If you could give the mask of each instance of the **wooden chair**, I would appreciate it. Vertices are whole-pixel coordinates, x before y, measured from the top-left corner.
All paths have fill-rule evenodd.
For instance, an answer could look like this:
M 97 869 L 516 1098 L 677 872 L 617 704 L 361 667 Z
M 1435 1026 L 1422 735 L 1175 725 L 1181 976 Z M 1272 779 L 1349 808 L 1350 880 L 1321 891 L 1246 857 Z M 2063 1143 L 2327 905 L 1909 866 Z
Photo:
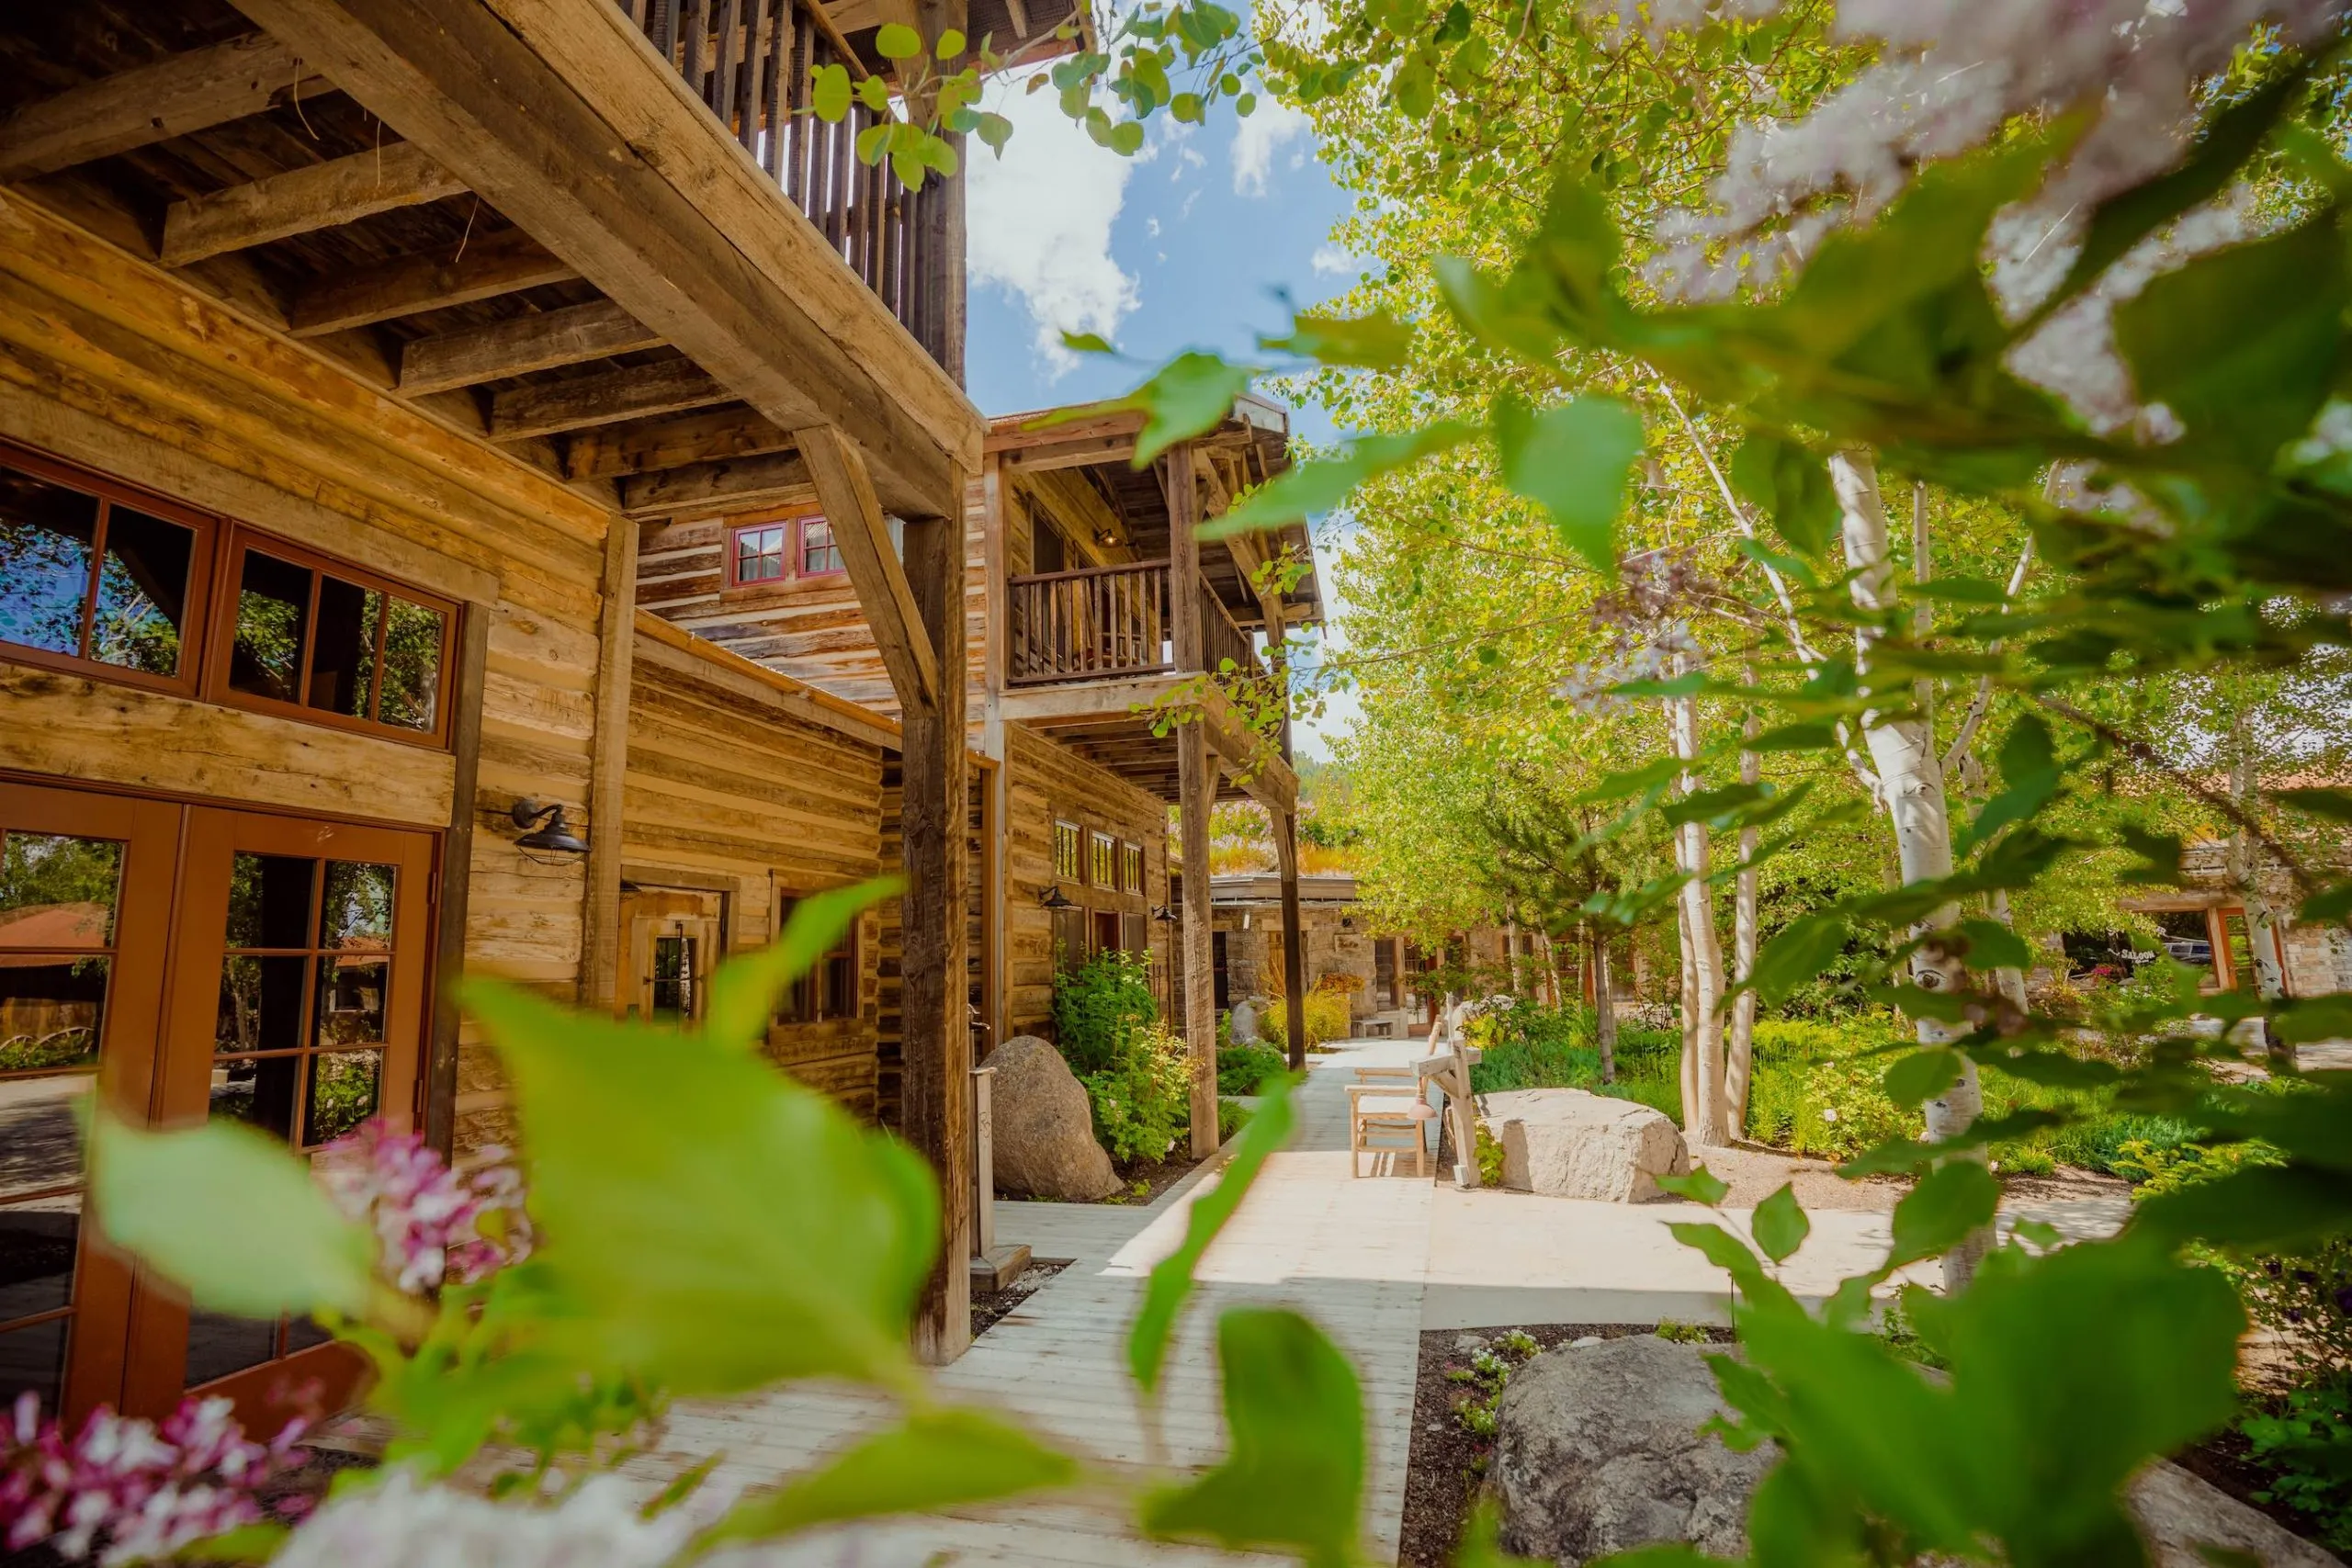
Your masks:
M 1360 1156 L 1372 1155 L 1376 1171 L 1379 1155 L 1413 1153 L 1416 1176 L 1425 1177 L 1429 1174 L 1427 1146 L 1423 1128 L 1429 1117 L 1415 1111 L 1425 1109 L 1425 1103 L 1410 1086 L 1382 1082 L 1349 1084 L 1351 1134 L 1350 1145 L 1351 1179 L 1363 1174 Z

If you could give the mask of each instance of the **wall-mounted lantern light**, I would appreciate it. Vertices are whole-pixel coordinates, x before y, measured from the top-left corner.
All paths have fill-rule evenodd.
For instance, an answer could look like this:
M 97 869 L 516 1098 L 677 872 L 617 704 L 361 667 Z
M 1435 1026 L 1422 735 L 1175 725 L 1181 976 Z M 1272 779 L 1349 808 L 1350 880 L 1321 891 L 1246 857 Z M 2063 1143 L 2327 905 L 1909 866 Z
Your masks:
M 1057 885 L 1047 888 L 1039 897 L 1039 904 L 1046 909 L 1058 911 L 1076 908 L 1075 903 L 1065 896 Z
M 590 845 L 572 831 L 564 806 L 525 797 L 514 802 L 509 816 L 518 829 L 525 829 L 515 841 L 518 849 L 569 854 L 587 853 Z

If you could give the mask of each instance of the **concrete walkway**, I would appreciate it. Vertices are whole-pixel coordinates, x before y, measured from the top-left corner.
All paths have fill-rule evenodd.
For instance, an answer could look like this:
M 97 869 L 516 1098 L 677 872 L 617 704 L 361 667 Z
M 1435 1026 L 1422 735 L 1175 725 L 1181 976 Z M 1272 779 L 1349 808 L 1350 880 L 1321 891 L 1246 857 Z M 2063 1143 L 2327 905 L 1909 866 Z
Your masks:
M 727 1554 L 729 1562 L 866 1568 L 923 1568 L 935 1563 L 1204 1565 L 1257 1560 L 1138 1542 L 1126 1529 L 1131 1483 L 1216 1462 L 1224 1447 L 1213 1343 L 1215 1315 L 1232 1303 L 1281 1303 L 1306 1313 L 1351 1356 L 1363 1386 L 1371 1445 L 1364 1551 L 1374 1562 L 1396 1561 L 1421 1330 L 1567 1322 L 1727 1321 L 1728 1279 L 1668 1234 L 1671 1223 L 1706 1219 L 1705 1211 L 1678 1201 L 1629 1206 L 1455 1189 L 1393 1172 L 1350 1179 L 1344 1087 L 1357 1066 L 1400 1064 L 1423 1054 L 1421 1043 L 1374 1041 L 1317 1058 L 1301 1099 L 1301 1131 L 1290 1149 L 1271 1158 L 1256 1188 L 1205 1259 L 1166 1376 L 1157 1453 L 1125 1371 L 1124 1342 L 1149 1269 L 1180 1243 L 1190 1204 L 1218 1179 L 1214 1169 L 1197 1173 L 1148 1207 L 1000 1203 L 999 1235 L 1071 1265 L 994 1327 L 937 1381 L 950 1396 L 989 1403 L 1099 1464 L 1116 1483 L 1097 1494 L 819 1531 L 787 1544 Z M 793 1387 L 744 1400 L 678 1406 L 660 1449 L 625 1467 L 650 1488 L 721 1452 L 720 1480 L 753 1486 L 802 1468 L 888 1419 L 887 1407 L 862 1391 Z M 1808 1242 L 1781 1272 L 1800 1295 L 1826 1295 L 1839 1279 L 1873 1268 L 1889 1245 L 1885 1213 L 1819 1210 Z M 2039 1215 L 2075 1236 L 2105 1233 L 2116 1215 L 2047 1211 Z M 1725 1211 L 1724 1222 L 1744 1231 L 1749 1212 Z

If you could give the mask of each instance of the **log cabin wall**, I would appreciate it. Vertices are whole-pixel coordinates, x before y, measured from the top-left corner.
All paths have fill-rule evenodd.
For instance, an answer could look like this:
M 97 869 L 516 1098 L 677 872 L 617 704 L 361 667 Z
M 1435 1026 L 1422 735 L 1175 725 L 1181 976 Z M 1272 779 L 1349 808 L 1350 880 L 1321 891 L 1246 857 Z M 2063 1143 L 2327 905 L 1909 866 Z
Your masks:
M 878 1013 L 876 1118 L 885 1127 L 899 1127 L 904 1065 L 901 1002 L 903 975 L 903 903 L 887 899 L 877 911 L 877 958 Z M 981 870 L 989 843 L 988 807 L 991 766 L 986 759 L 975 757 L 968 795 L 967 848 L 973 873 L 967 884 L 967 999 L 978 1017 L 987 1017 L 989 990 L 986 976 L 991 885 Z M 903 874 L 900 772 L 896 755 L 885 754 L 880 791 L 881 840 L 880 874 L 896 875 Z M 974 1060 L 983 1056 L 993 1042 L 984 1033 L 974 1036 Z
M 845 716 L 826 723 L 826 709 L 793 700 L 799 684 L 698 645 L 640 615 L 631 693 L 625 791 L 623 873 L 625 887 L 707 889 L 725 893 L 728 952 L 765 945 L 778 931 L 778 899 L 873 878 L 883 865 L 884 750 L 876 737 Z M 882 911 L 862 915 L 855 936 L 857 994 L 854 1017 L 772 1024 L 766 1047 L 771 1060 L 870 1119 L 876 1113 L 877 1045 L 881 1017 Z M 893 929 L 898 901 L 887 900 Z
M 585 869 L 577 856 L 538 864 L 517 851 L 507 809 L 519 795 L 564 802 L 583 836 L 599 829 L 587 806 L 604 549 L 613 514 L 549 478 L 465 439 L 37 206 L 0 193 L 0 436 L 455 602 L 487 626 L 465 952 L 468 964 L 570 998 L 578 981 Z M 0 765 L 11 770 L 351 818 L 447 829 L 456 771 L 450 753 L 31 668 L 0 658 Z M 460 1153 L 512 1134 L 495 1061 L 469 1029 L 460 1045 L 454 1112 Z

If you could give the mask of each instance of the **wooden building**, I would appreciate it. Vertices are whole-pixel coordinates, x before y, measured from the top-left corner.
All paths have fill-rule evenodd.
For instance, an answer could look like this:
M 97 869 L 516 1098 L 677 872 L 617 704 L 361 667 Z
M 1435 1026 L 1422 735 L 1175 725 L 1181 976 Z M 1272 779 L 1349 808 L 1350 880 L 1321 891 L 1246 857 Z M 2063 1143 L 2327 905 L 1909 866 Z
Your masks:
M 804 0 L 110 0 L 101 6 L 15 6 L 0 20 L 0 1394 L 161 1414 L 191 1387 L 229 1392 L 254 1416 L 310 1378 L 338 1388 L 350 1367 L 306 1325 L 201 1317 L 101 1247 L 84 1225 L 73 1106 L 92 1091 L 118 1116 L 163 1126 L 232 1116 L 309 1149 L 374 1112 L 464 1156 L 512 1131 L 496 1063 L 443 997 L 459 969 L 492 971 L 598 1008 L 690 1016 L 711 959 L 769 936 L 791 897 L 900 866 L 910 885 L 781 1007 L 768 1046 L 777 1062 L 895 1123 L 943 1171 L 967 1168 L 971 829 L 990 795 L 967 750 L 966 494 L 988 460 L 986 423 L 962 392 L 962 187 L 935 181 L 912 197 L 848 155 L 866 111 L 833 127 L 803 114 L 811 65 L 875 69 L 870 29 L 887 18 L 989 33 L 1023 61 L 1062 51 L 1068 3 L 825 6 Z M 637 609 L 640 526 L 814 496 L 827 507 L 852 616 L 886 677 L 871 710 L 695 639 Z M 945 1358 L 965 1343 L 966 1203 L 945 1203 L 945 1258 L 919 1314 L 921 1348 Z
M 1267 662 L 1288 627 L 1318 620 L 1322 610 L 1306 528 L 1207 543 L 1198 526 L 1287 464 L 1287 416 L 1273 405 L 1244 396 L 1217 428 L 1138 468 L 1133 460 L 1143 416 L 1128 412 L 1080 415 L 1052 425 L 1026 414 L 992 421 L 964 511 L 967 724 L 982 786 L 969 811 L 976 874 L 967 992 L 988 1042 L 1048 1031 L 1055 970 L 1110 947 L 1151 954 L 1170 1011 L 1184 1019 L 1197 1063 L 1195 1148 L 1216 1147 L 1206 818 L 1213 800 L 1248 795 L 1267 806 L 1293 871 L 1296 789 L 1286 742 L 1254 738 L 1205 671 L 1244 682 L 1280 679 Z M 895 712 L 897 683 L 860 605 L 828 502 L 815 484 L 750 505 L 682 506 L 668 525 L 646 530 L 638 569 L 640 604 L 703 639 L 844 697 Z M 1171 806 L 1196 865 L 1172 864 L 1168 841 Z M 1183 944 L 1177 904 L 1199 908 L 1197 951 Z M 891 1044 L 885 1024 L 882 1098 L 886 1119 L 893 1101 Z M 1279 574 L 1263 569 L 1287 552 L 1304 570 Z M 899 961 L 885 934 L 885 990 Z

